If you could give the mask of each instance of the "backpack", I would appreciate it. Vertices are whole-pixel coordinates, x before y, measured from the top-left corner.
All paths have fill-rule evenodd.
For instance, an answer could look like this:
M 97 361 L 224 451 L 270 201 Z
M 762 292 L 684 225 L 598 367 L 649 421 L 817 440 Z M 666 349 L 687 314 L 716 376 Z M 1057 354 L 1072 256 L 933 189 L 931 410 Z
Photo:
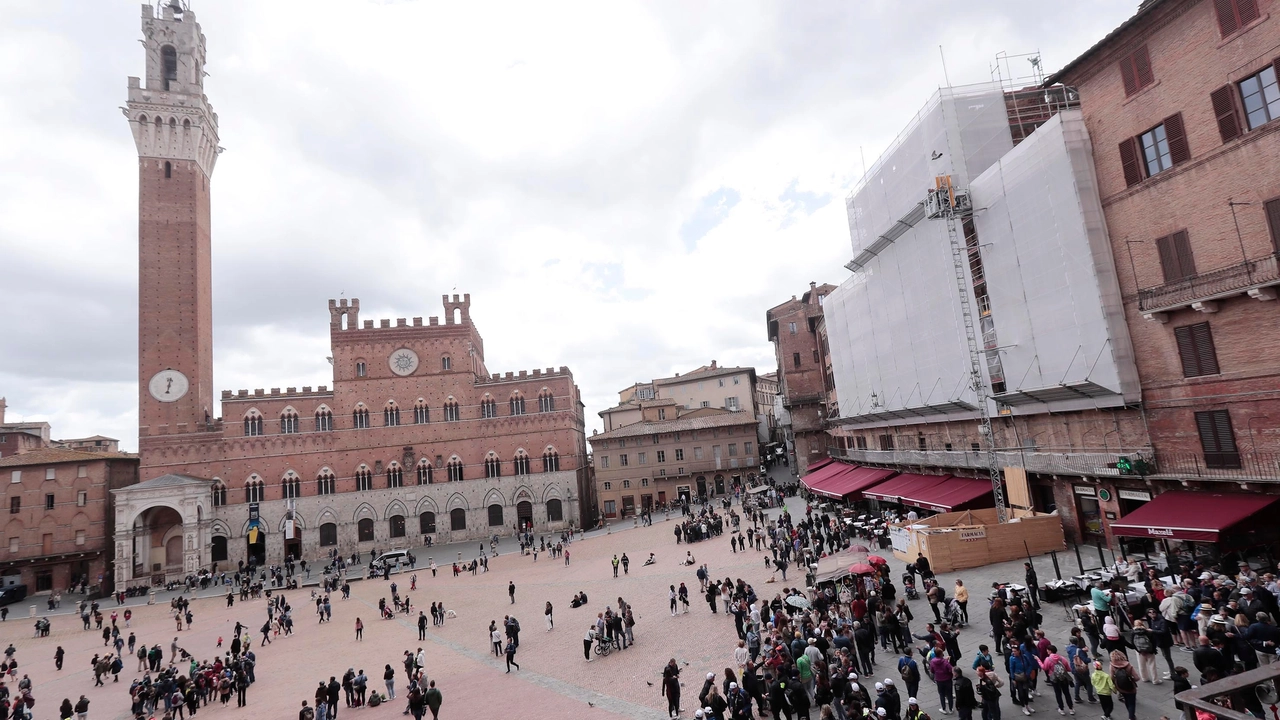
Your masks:
M 916 681 L 918 678 L 918 669 L 910 663 L 905 662 L 900 665 L 899 670 L 901 678 L 906 682 L 910 683 Z
M 302 718 L 305 720 L 314 720 L 315 714 L 313 708 L 308 707 L 303 709 L 302 714 Z
M 1136 692 L 1136 686 L 1132 677 L 1126 668 L 1122 669 L 1113 669 L 1111 673 L 1113 682 L 1119 692 L 1128 694 Z
M 1069 683 L 1070 673 L 1066 666 L 1065 662 L 1059 661 L 1054 663 L 1050 673 L 1050 683 L 1056 685 L 1066 685 Z
M 1132 634 L 1132 640 L 1134 647 L 1139 653 L 1150 654 L 1156 652 L 1149 632 L 1139 631 Z

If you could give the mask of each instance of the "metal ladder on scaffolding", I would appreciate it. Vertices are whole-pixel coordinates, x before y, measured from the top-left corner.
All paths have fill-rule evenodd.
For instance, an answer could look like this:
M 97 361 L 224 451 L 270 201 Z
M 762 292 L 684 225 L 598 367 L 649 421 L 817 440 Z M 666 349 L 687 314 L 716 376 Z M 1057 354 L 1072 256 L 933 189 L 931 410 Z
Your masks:
M 992 398 L 983 376 L 981 364 L 989 351 L 979 345 L 965 267 L 968 261 L 966 245 L 959 226 L 964 219 L 972 216 L 972 204 L 967 194 L 956 191 L 951 185 L 949 176 L 939 176 L 936 180 L 936 187 L 930 191 L 926 204 L 928 218 L 945 218 L 956 280 L 970 361 L 969 380 L 980 410 L 980 431 L 984 438 L 986 466 L 990 477 L 998 523 L 1003 524 L 1009 521 L 1001 470 L 997 457 L 989 405 Z

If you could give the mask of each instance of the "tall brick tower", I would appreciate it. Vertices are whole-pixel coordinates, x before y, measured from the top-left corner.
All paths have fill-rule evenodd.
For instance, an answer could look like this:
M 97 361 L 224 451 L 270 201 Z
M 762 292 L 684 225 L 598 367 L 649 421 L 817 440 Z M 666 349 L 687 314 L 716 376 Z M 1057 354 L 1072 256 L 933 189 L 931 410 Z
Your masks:
M 195 431 L 210 419 L 213 407 L 210 206 L 210 179 L 218 152 L 217 117 L 203 92 L 205 41 L 194 13 L 174 1 L 157 11 L 150 5 L 142 5 L 146 73 L 144 81 L 129 77 L 127 116 L 139 154 L 139 413 L 141 435 Z

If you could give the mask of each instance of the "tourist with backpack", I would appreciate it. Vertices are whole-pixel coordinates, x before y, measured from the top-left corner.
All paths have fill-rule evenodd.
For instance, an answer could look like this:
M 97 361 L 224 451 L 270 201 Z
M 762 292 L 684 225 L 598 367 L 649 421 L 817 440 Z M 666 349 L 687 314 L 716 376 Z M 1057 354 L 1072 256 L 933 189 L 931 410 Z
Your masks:
M 911 650 L 909 646 L 904 652 L 902 657 L 899 659 L 897 667 L 901 677 L 905 685 L 906 691 L 909 697 L 914 697 L 918 695 L 920 680 L 920 673 L 918 665 L 911 655 Z
M 1143 620 L 1134 620 L 1131 642 L 1138 655 L 1137 673 L 1140 680 L 1157 684 L 1161 684 L 1161 675 L 1156 666 L 1157 654 L 1157 648 L 1154 635 Z
M 1110 676 L 1115 689 L 1120 695 L 1126 707 L 1128 715 L 1128 720 L 1136 720 L 1136 699 L 1138 676 L 1135 670 L 1120 651 L 1113 651 L 1110 656 L 1111 664 Z
M 1090 678 L 1090 672 L 1093 660 L 1085 646 L 1085 639 L 1077 634 L 1072 640 L 1067 649 L 1067 657 L 1072 669 L 1075 682 L 1075 687 L 1073 696 L 1076 703 L 1085 702 L 1081 697 L 1081 689 L 1085 690 L 1088 702 L 1093 703 L 1097 701 Z
M 1073 680 L 1073 674 L 1070 664 L 1066 658 L 1058 653 L 1057 647 L 1051 644 L 1047 647 L 1048 653 L 1044 659 L 1040 661 L 1041 667 L 1045 673 L 1048 683 L 1053 689 L 1060 715 L 1070 714 L 1075 715 L 1071 692 L 1071 687 Z

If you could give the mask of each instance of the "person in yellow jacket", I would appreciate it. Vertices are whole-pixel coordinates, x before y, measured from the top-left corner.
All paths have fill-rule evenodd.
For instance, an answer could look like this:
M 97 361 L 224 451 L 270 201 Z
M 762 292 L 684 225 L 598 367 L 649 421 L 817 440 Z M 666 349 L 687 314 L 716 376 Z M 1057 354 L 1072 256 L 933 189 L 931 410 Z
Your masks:
M 1110 674 L 1102 669 L 1101 661 L 1094 661 L 1093 670 L 1090 677 L 1091 683 L 1097 696 L 1103 712 L 1103 720 L 1111 720 L 1111 714 L 1114 706 L 1113 697 L 1116 689 Z
M 960 608 L 962 622 L 967 625 L 969 621 L 967 610 L 967 606 L 969 599 L 969 594 L 961 579 L 956 579 L 953 596 Z

